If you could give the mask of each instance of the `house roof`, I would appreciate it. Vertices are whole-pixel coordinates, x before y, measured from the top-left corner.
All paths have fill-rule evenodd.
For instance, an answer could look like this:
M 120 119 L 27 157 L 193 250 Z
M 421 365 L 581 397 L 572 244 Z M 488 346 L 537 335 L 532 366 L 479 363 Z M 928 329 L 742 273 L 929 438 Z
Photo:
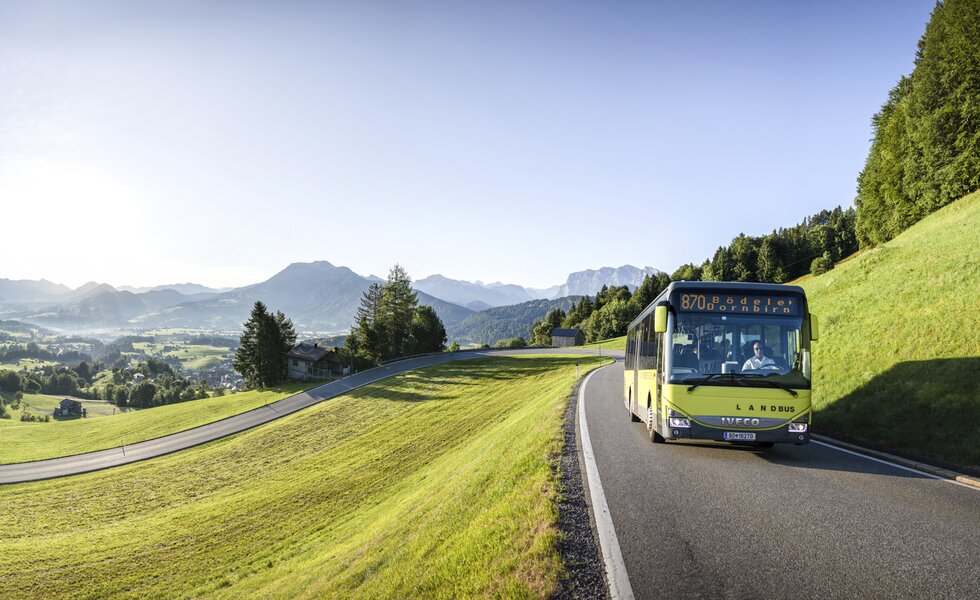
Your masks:
M 287 357 L 312 362 L 316 362 L 337 348 L 332 346 L 323 346 L 303 344 L 298 344 L 287 353 Z
M 67 406 L 77 405 L 81 406 L 81 402 L 79 401 L 66 398 L 60 401 L 59 406 L 63 408 Z
M 551 333 L 552 336 L 565 337 L 573 337 L 577 336 L 580 332 L 580 330 L 576 328 L 554 328 Z

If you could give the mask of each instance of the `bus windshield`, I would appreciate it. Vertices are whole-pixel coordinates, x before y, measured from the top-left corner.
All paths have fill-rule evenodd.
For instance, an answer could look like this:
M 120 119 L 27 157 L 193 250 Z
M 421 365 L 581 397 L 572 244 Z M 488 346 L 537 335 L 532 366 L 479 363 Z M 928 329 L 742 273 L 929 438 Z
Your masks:
M 780 383 L 797 388 L 810 388 L 810 365 L 809 344 L 801 333 L 802 321 L 800 317 L 748 316 L 690 313 L 680 312 L 677 316 L 675 331 L 668 341 L 671 359 L 670 383 L 696 383 L 725 385 L 737 379 L 741 385 L 756 380 Z

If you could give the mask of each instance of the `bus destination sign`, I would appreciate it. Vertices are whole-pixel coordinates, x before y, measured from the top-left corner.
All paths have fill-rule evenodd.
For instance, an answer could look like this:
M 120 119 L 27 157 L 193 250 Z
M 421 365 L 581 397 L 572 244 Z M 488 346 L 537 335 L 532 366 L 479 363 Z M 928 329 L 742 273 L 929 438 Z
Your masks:
M 716 293 L 682 293 L 680 297 L 679 309 L 683 311 L 735 314 L 743 314 L 789 316 L 800 316 L 799 298 L 794 296 L 769 294 L 763 295 L 730 294 Z

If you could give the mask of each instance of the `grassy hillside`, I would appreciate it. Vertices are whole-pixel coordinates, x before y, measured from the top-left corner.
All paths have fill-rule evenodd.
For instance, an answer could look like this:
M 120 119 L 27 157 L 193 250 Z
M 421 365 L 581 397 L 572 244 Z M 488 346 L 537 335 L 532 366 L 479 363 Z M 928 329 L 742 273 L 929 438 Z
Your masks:
M 299 383 L 262 391 L 253 391 L 169 405 L 109 416 L 47 423 L 30 423 L 0 419 L 0 464 L 23 462 L 84 453 L 155 438 L 219 420 L 282 399 L 311 387 L 310 383 Z M 35 396 L 27 395 L 24 399 L 32 405 L 45 402 L 34 402 Z
M 13 507 L 0 522 L 0 597 L 346 597 L 544 597 L 552 594 L 561 568 L 557 556 L 555 456 L 560 452 L 562 410 L 575 382 L 575 362 L 590 369 L 601 363 L 588 357 L 524 356 L 456 362 L 397 376 L 236 436 L 154 460 L 88 475 L 0 488 L 0 505 Z
M 612 338 L 593 343 L 585 344 L 583 347 L 587 348 L 616 350 L 625 351 L 626 341 L 626 336 L 620 336 L 622 337 Z
M 980 243 L 980 193 L 974 193 L 929 216 L 888 243 L 850 259 L 824 275 L 800 282 L 807 292 L 813 312 L 821 318 L 822 338 L 814 344 L 816 421 L 815 429 L 896 450 L 963 465 L 980 466 Z
M 138 409 L 125 407 L 121 408 L 103 401 L 96 401 L 61 395 L 24 394 L 18 409 L 14 409 L 12 404 L 8 404 L 7 408 L 12 418 L 0 420 L 0 428 L 19 421 L 21 413 L 25 412 L 35 416 L 52 415 L 54 410 L 59 406 L 62 399 L 71 398 L 79 401 L 86 410 L 88 418 L 108 416 L 128 412 L 134 412 Z M 12 394 L 3 391 L 0 395 L 7 402 L 13 403 Z M 82 418 L 73 416 L 68 419 L 77 420 Z

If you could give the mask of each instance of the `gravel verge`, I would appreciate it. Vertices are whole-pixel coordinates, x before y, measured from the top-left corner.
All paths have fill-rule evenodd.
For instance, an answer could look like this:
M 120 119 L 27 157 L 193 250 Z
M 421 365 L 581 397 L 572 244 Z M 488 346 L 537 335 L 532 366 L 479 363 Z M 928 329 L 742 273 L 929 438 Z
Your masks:
M 559 515 L 558 525 L 560 533 L 559 552 L 564 568 L 554 598 L 561 600 L 584 598 L 608 598 L 608 587 L 604 575 L 604 568 L 592 518 L 591 508 L 587 501 L 588 494 L 584 485 L 577 428 L 576 414 L 578 387 L 568 400 L 564 420 L 564 442 L 560 465 L 560 475 L 561 497 L 558 505 Z

